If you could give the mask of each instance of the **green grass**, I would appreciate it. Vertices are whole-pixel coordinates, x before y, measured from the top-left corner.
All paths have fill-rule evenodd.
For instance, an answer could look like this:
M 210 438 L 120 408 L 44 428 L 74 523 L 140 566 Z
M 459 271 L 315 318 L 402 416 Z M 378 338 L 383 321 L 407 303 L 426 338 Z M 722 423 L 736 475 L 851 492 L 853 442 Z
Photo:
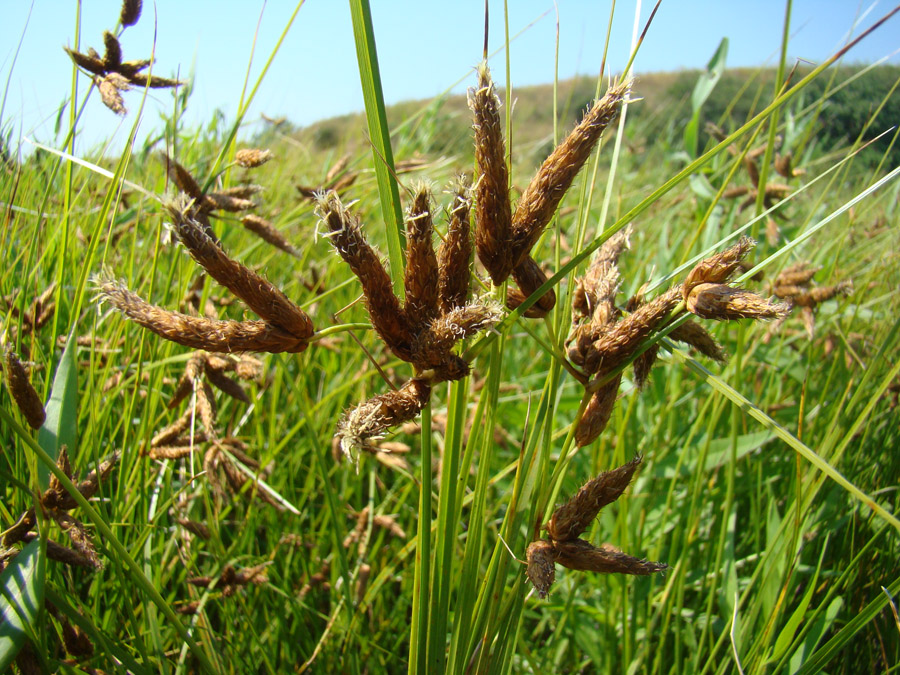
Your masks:
M 311 672 L 770 672 L 871 672 L 889 670 L 900 658 L 900 630 L 889 605 L 898 592 L 898 382 L 900 251 L 892 132 L 861 154 L 855 151 L 887 122 L 871 116 L 869 135 L 826 146 L 815 139 L 830 94 L 855 75 L 843 69 L 797 74 L 787 94 L 777 88 L 778 73 L 748 73 L 730 108 L 713 96 L 703 111 L 731 135 L 717 146 L 701 130 L 698 157 L 684 151 L 684 128 L 693 113 L 680 88 L 638 83 L 618 147 L 610 135 L 576 182 L 535 257 L 553 272 L 559 303 L 546 322 L 509 317 L 495 331 L 469 342 L 475 372 L 463 381 L 436 386 L 417 433 L 391 433 L 411 447 L 408 470 L 393 470 L 365 455 L 358 470 L 331 451 L 335 424 L 345 409 L 387 389 L 368 354 L 399 386 L 412 372 L 385 350 L 367 324 L 358 282 L 316 231 L 313 206 L 297 198 L 292 181 L 317 182 L 346 149 L 360 175 L 348 193 L 369 237 L 390 257 L 393 279 L 402 279 L 398 214 L 414 177 L 425 177 L 440 191 L 474 162 L 458 100 L 383 109 L 365 2 L 357 2 L 357 35 L 372 147 L 360 147 L 338 121 L 328 143 L 315 144 L 310 130 L 284 141 L 271 131 L 254 140 L 235 142 L 241 119 L 198 132 L 169 119 L 179 161 L 201 178 L 266 185 L 260 209 L 301 251 L 297 260 L 259 242 L 231 219 L 213 222 L 228 254 L 259 271 L 307 310 L 330 341 L 297 355 L 263 355 L 264 376 L 248 387 L 249 406 L 219 395 L 218 426 L 243 441 L 262 467 L 265 484 L 290 507 L 280 511 L 244 492 L 216 495 L 202 472 L 202 455 L 161 463 L 144 455 L 152 436 L 181 413 L 166 406 L 190 351 L 158 338 L 93 303 L 89 277 L 106 269 L 151 302 L 173 310 L 198 273 L 193 261 L 163 238 L 165 217 L 156 200 L 120 184 L 122 177 L 161 197 L 169 187 L 155 147 L 130 148 L 116 161 L 83 158 L 110 169 L 112 180 L 43 149 L 2 167 L 1 296 L 11 296 L 1 320 L 4 337 L 33 368 L 31 378 L 44 400 L 78 392 L 74 405 L 61 403 L 57 438 L 77 437 L 68 449 L 78 477 L 115 449 L 123 455 L 110 483 L 71 513 L 87 525 L 105 566 L 98 571 L 66 567 L 32 546 L 21 557 L 23 573 L 42 577 L 28 588 L 87 633 L 94 655 L 68 658 L 48 611 L 27 612 L 27 641 L 46 670 L 280 672 L 307 664 Z M 739 230 L 760 233 L 755 258 L 766 280 L 747 283 L 766 294 L 768 280 L 793 261 L 820 264 L 817 284 L 853 279 L 853 295 L 821 304 L 811 340 L 796 313 L 768 340 L 766 324 L 710 325 L 732 356 L 727 365 L 709 365 L 668 342 L 645 390 L 637 392 L 627 372 L 610 425 L 593 445 L 575 450 L 569 434 L 584 392 L 557 360 L 570 325 L 569 291 L 602 240 L 632 221 L 632 249 L 621 258 L 622 302 L 647 281 L 658 289 L 684 277 L 693 259 L 719 249 Z M 626 495 L 603 512 L 584 537 L 671 565 L 662 576 L 624 578 L 560 569 L 547 601 L 530 594 L 521 560 L 540 523 L 587 479 L 638 454 L 645 464 Z M 12 525 L 48 483 L 53 443 L 26 429 L 5 387 L 0 392 L 0 530 Z M 775 213 L 782 238 L 767 244 L 762 204 L 740 211 L 723 191 L 748 182 L 740 154 L 763 143 L 772 155 L 777 134 L 807 174 L 791 180 L 792 195 Z M 551 108 L 519 104 L 513 117 L 512 184 L 524 186 L 554 141 Z M 267 562 L 267 581 L 233 593 L 190 585 L 187 579 Z M 56 314 L 42 329 L 28 333 L 22 318 L 32 299 L 55 280 Z M 369 522 L 360 545 L 343 546 L 364 507 L 378 515 L 391 515 L 407 534 L 403 541 Z M 236 148 L 256 143 L 271 147 L 277 159 L 251 173 L 227 165 Z M 559 83 L 559 135 L 569 130 L 585 88 Z M 390 147 L 399 161 L 422 152 L 428 163 L 413 174 L 390 175 Z M 52 519 L 40 515 L 38 530 L 55 542 L 69 540 Z M 210 528 L 207 541 L 188 533 L 176 520 L 187 517 Z M 58 348 L 61 335 L 95 336 L 94 346 Z M 88 90 L 79 74 L 70 95 L 79 102 Z M 222 317 L 243 318 L 242 306 L 219 307 Z M 326 583 L 301 594 L 302 587 L 321 572 Z M 79 107 L 70 107 L 69 132 L 77 130 Z M 193 616 L 174 613 L 188 602 L 199 603 Z M 249 81 L 239 110 L 246 110 L 255 88 Z M 205 297 L 228 293 L 206 280 Z M 875 112 L 892 91 L 865 102 Z

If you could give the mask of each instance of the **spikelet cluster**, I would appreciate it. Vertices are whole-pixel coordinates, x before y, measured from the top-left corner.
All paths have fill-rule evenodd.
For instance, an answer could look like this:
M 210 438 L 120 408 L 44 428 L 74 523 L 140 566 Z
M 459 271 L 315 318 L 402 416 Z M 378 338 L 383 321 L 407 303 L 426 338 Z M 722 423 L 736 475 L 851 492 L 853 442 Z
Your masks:
M 567 341 L 568 359 L 592 379 L 587 385 L 591 395 L 581 417 L 577 422 L 574 437 L 579 447 L 593 442 L 608 424 L 613 410 L 622 376 L 622 364 L 633 363 L 635 383 L 643 388 L 660 349 L 655 343 L 641 353 L 636 353 L 645 341 L 677 318 L 673 310 L 680 306 L 701 318 L 724 320 L 750 318 L 759 320 L 781 318 L 791 309 L 787 305 L 771 302 L 747 290 L 728 286 L 727 282 L 742 268 L 743 260 L 754 244 L 744 237 L 737 244 L 698 263 L 690 272 L 684 282 L 673 286 L 649 302 L 640 293 L 629 301 L 625 308 L 628 313 L 623 317 L 615 301 L 620 281 L 618 258 L 628 247 L 630 227 L 610 237 L 598 251 L 585 275 L 578 281 L 573 298 L 573 329 Z M 699 323 L 688 318 L 669 333 L 671 339 L 685 343 L 707 357 L 720 361 L 726 360 L 725 351 Z
M 556 509 L 545 527 L 548 537 L 531 542 L 526 551 L 527 564 L 526 574 L 541 598 L 546 597 L 555 579 L 555 564 L 574 570 L 635 575 L 647 575 L 667 569 L 666 563 L 652 562 L 631 556 L 608 544 L 598 547 L 580 538 L 604 507 L 618 499 L 630 483 L 641 462 L 639 455 L 623 466 L 601 474 L 584 485 L 574 497 Z
M 478 69 L 478 85 L 469 92 L 469 105 L 474 114 L 475 156 L 480 176 L 475 187 L 476 252 L 495 285 L 500 285 L 511 275 L 518 288 L 508 290 L 507 305 L 514 310 L 547 281 L 547 276 L 531 255 L 531 251 L 555 213 L 561 201 L 605 130 L 616 118 L 630 86 L 630 80 L 621 80 L 612 85 L 603 97 L 594 103 L 582 120 L 545 160 L 524 191 L 514 210 L 511 205 L 505 147 L 499 110 L 500 106 L 487 65 L 483 62 Z M 547 289 L 523 315 L 538 318 L 546 315 L 555 305 L 555 293 Z
M 490 304 L 468 301 L 470 280 L 469 261 L 472 247 L 469 238 L 470 189 L 466 180 L 459 179 L 450 208 L 447 236 L 436 254 L 432 242 L 434 229 L 431 194 L 424 184 L 417 189 L 407 216 L 407 244 L 404 277 L 405 303 L 394 294 L 390 278 L 376 251 L 367 241 L 360 222 L 342 203 L 335 192 L 329 192 L 319 200 L 317 211 L 328 237 L 338 254 L 350 267 L 361 283 L 368 312 L 375 331 L 395 356 L 413 365 L 417 375 L 400 389 L 373 398 L 347 413 L 339 423 L 337 434 L 343 451 L 355 461 L 368 440 L 388 428 L 413 419 L 429 399 L 431 385 L 437 382 L 460 379 L 469 373 L 469 364 L 452 351 L 457 343 L 495 324 L 501 317 L 499 310 Z
M 103 32 L 104 52 L 102 56 L 91 47 L 85 54 L 64 46 L 65 51 L 76 65 L 90 75 L 101 96 L 102 102 L 115 113 L 123 115 L 127 112 L 121 92 L 129 91 L 133 87 L 170 88 L 185 84 L 178 80 L 160 77 L 144 72 L 152 63 L 151 59 L 124 61 L 120 42 L 116 35 L 108 30 Z M 122 5 L 119 22 L 123 29 L 136 24 L 140 17 L 142 6 L 141 0 L 127 0 Z

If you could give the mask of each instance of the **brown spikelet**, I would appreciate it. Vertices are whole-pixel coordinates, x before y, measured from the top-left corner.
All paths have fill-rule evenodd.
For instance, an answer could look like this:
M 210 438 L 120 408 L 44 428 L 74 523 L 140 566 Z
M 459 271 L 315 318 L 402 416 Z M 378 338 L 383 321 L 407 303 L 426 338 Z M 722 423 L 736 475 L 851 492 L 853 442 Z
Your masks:
M 693 288 L 698 284 L 705 283 L 721 284 L 729 280 L 740 268 L 740 263 L 755 245 L 752 239 L 745 237 L 741 237 L 737 244 L 719 253 L 713 255 L 697 264 L 688 275 L 683 285 L 683 291 L 685 302 Z
M 406 296 L 405 309 L 411 330 L 416 334 L 434 318 L 438 311 L 438 266 L 432 243 L 433 221 L 430 204 L 431 196 L 426 186 L 421 185 L 417 190 L 407 218 L 407 236 L 406 265 L 404 275 L 404 283 Z
M 231 398 L 238 400 L 244 403 L 250 403 L 249 398 L 243 388 L 235 381 L 226 376 L 222 370 L 218 369 L 212 368 L 207 360 L 204 370 L 209 383 Z
M 723 363 L 727 360 L 727 354 L 724 349 L 703 326 L 693 320 L 687 320 L 681 325 L 671 331 L 668 337 L 672 339 L 689 345 L 707 357 Z
M 15 352 L 8 348 L 5 351 L 5 358 L 4 369 L 7 386 L 13 399 L 29 426 L 33 429 L 38 429 L 43 425 L 46 415 L 44 408 L 39 396 L 30 381 L 23 365 Z
M 573 311 L 575 318 L 590 317 L 590 322 L 595 329 L 601 328 L 614 319 L 616 315 L 615 298 L 619 285 L 618 257 L 629 247 L 629 239 L 633 230 L 630 225 L 610 237 L 597 252 L 584 276 L 579 280 L 573 299 Z
M 549 537 L 555 542 L 575 540 L 586 530 L 602 508 L 618 499 L 630 483 L 643 459 L 637 455 L 634 459 L 622 466 L 601 474 L 584 485 L 572 499 L 556 509 L 546 527 Z
M 166 339 L 191 348 L 228 353 L 251 351 L 277 353 L 286 352 L 295 353 L 304 351 L 308 345 L 307 341 L 292 335 L 280 328 L 264 321 L 250 321 L 216 320 L 190 316 L 151 305 L 119 283 L 109 280 L 99 280 L 98 284 L 99 300 L 108 302 L 134 322 Z
M 325 177 L 325 185 L 329 185 L 343 174 L 349 165 L 352 155 L 348 153 L 339 158 L 329 169 Z
M 658 344 L 653 344 L 633 361 L 634 382 L 638 389 L 643 389 L 647 382 L 653 366 L 657 360 L 660 348 Z
M 791 178 L 803 175 L 806 171 L 793 168 L 793 162 L 792 153 L 788 152 L 788 153 L 777 155 L 774 163 L 776 171 L 782 176 L 786 178 Z
M 773 285 L 775 288 L 774 294 L 781 298 L 786 296 L 778 294 L 777 287 L 782 286 L 802 286 L 807 284 L 812 280 L 814 276 L 821 268 L 804 261 L 802 261 L 789 266 L 781 271 L 774 281 Z
M 117 71 L 122 62 L 122 53 L 120 43 L 114 34 L 108 31 L 104 31 L 103 36 L 105 50 L 103 60 L 104 69 L 109 72 Z
M 177 80 L 144 73 L 136 73 L 128 78 L 133 85 L 140 87 L 161 88 L 169 88 L 179 86 L 184 84 L 184 82 Z
M 209 527 L 203 523 L 186 518 L 177 518 L 176 522 L 187 531 L 204 540 L 210 540 L 211 534 Z
M 234 161 L 240 166 L 246 168 L 255 168 L 260 166 L 272 159 L 273 155 L 271 151 L 267 149 L 249 148 L 243 148 L 236 152 Z
M 418 335 L 414 344 L 414 363 L 422 369 L 434 368 L 444 361 L 455 344 L 460 341 L 498 323 L 503 318 L 499 308 L 478 303 L 472 303 L 462 307 L 458 307 L 436 318 Z
M 495 93 L 489 70 L 485 62 L 478 67 L 478 84 L 476 89 L 470 90 L 468 95 L 469 105 L 474 114 L 475 156 L 480 176 L 475 185 L 475 219 L 476 223 L 475 244 L 478 257 L 496 286 L 502 284 L 510 274 L 514 265 L 511 248 L 513 237 L 508 173 L 499 107 L 500 103 Z
M 300 253 L 298 249 L 291 244 L 278 230 L 273 227 L 269 221 L 254 214 L 249 214 L 244 216 L 241 220 L 242 225 L 248 230 L 255 234 L 264 241 L 295 257 L 300 257 Z
M 437 259 L 439 274 L 438 290 L 440 311 L 446 313 L 453 309 L 465 305 L 468 297 L 470 276 L 469 264 L 472 253 L 472 246 L 470 238 L 469 215 L 471 204 L 471 188 L 465 175 L 457 178 L 457 186 L 449 212 L 449 221 L 446 235 L 437 253 Z
M 758 188 L 759 182 L 759 169 L 756 161 L 752 158 L 746 155 L 743 162 L 753 186 Z
M 429 399 L 431 388 L 427 382 L 418 378 L 412 378 L 401 389 L 376 396 L 347 412 L 339 422 L 336 434 L 340 439 L 341 447 L 344 452 L 351 460 L 356 461 L 358 451 L 364 446 L 366 439 L 376 436 L 386 429 L 412 419 L 420 412 Z
M 222 249 L 206 233 L 201 225 L 190 217 L 188 209 L 183 202 L 166 205 L 173 220 L 173 226 L 175 233 L 197 263 L 204 267 L 211 277 L 242 300 L 261 318 L 299 339 L 309 338 L 315 332 L 310 317 L 285 296 L 283 292 L 265 279 L 240 263 L 229 258 Z
M 586 354 L 582 368 L 589 374 L 613 369 L 633 354 L 638 345 L 654 331 L 658 329 L 681 299 L 681 286 L 676 285 L 652 301 L 641 306 L 619 322 L 612 324 L 608 331 L 595 340 Z
M 393 292 L 390 278 L 376 253 L 363 236 L 358 219 L 346 209 L 335 192 L 330 192 L 319 200 L 317 212 L 330 233 L 330 241 L 341 257 L 350 266 L 362 285 L 366 300 L 366 304 L 374 329 L 390 349 L 401 359 L 409 361 L 412 355 L 413 332 L 406 314 Z
M 94 557 L 49 539 L 47 539 L 46 544 L 47 557 L 52 560 L 74 567 L 81 567 L 97 569 L 103 566 L 102 565 L 94 552 Z M 29 542 L 38 538 L 36 534 L 32 533 L 28 533 L 22 540 Z
M 616 118 L 630 86 L 630 81 L 624 79 L 613 84 L 601 98 L 595 102 L 582 120 L 545 160 L 525 190 L 516 208 L 512 223 L 514 265 L 529 253 L 555 212 L 561 200 L 586 161 L 603 132 Z
M 574 437 L 578 448 L 588 445 L 598 438 L 609 422 L 616 401 L 621 378 L 619 374 L 609 382 L 593 393 L 576 428 Z
M 782 303 L 773 303 L 747 290 L 734 288 L 722 284 L 702 283 L 695 286 L 686 299 L 686 306 L 689 311 L 703 318 L 721 320 L 732 320 L 744 318 L 759 320 L 778 319 L 790 313 L 790 306 Z
M 195 445 L 160 445 L 162 446 L 152 447 L 148 452 L 149 459 L 168 460 L 179 459 L 188 456 L 192 453 L 199 453 L 199 448 Z
M 18 542 L 22 541 L 28 533 L 37 524 L 35 509 L 31 508 L 24 512 L 12 526 L 2 533 L 2 538 L 0 538 L 0 543 L 4 547 L 9 547 Z
M 135 25 L 140 17 L 142 9 L 142 0 L 123 0 L 119 21 L 123 28 Z
M 203 381 L 195 390 L 196 396 L 196 407 L 202 424 L 208 438 L 212 440 L 216 439 L 218 435 L 215 426 L 217 409 L 212 389 L 208 382 Z
M 103 77 L 97 76 L 94 78 L 94 82 L 98 89 L 104 105 L 117 114 L 125 115 L 127 110 L 120 92 L 122 88 L 117 85 L 115 77 L 108 75 Z
M 163 155 L 162 159 L 165 164 L 169 178 L 174 182 L 179 189 L 189 197 L 198 202 L 202 202 L 204 195 L 202 189 L 188 170 L 175 160 L 167 155 Z
M 543 540 L 536 540 L 527 546 L 526 555 L 527 563 L 526 574 L 541 598 L 545 598 L 555 579 L 556 548 L 550 542 Z
M 103 60 L 98 57 L 95 53 L 86 55 L 66 47 L 63 48 L 75 64 L 85 70 L 94 75 L 103 76 L 105 71 Z
M 536 262 L 528 255 L 513 268 L 512 275 L 519 289 L 510 288 L 507 297 L 507 305 L 510 309 L 514 309 L 520 305 L 540 287 L 547 280 L 547 276 Z M 541 318 L 547 315 L 553 308 L 557 300 L 554 289 L 550 289 L 541 295 L 537 302 L 524 312 L 524 317 L 535 318 Z
M 121 456 L 120 452 L 116 451 L 101 462 L 99 466 L 89 472 L 85 479 L 75 484 L 80 494 L 87 499 L 93 497 L 98 491 L 102 482 L 108 479 Z M 52 499 L 53 507 L 60 510 L 70 510 L 76 508 L 77 503 L 70 493 L 57 483 L 56 493 Z M 64 453 L 61 452 L 59 460 L 63 461 Z M 68 461 L 67 453 L 64 461 Z M 45 498 L 50 495 L 45 494 Z
M 556 552 L 556 562 L 563 566 L 573 570 L 589 571 L 608 574 L 648 575 L 665 570 L 668 566 L 664 563 L 652 562 L 631 556 L 608 544 L 604 544 L 600 547 L 596 547 L 585 541 L 579 539 L 572 541 L 557 542 L 555 546 Z

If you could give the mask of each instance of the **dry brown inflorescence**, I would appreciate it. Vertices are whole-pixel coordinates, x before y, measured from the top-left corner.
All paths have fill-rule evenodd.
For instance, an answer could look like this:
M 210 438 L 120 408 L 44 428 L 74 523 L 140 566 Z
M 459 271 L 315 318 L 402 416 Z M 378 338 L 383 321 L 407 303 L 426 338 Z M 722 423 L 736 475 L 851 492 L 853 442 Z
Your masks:
M 567 341 L 569 359 L 590 378 L 586 386 L 591 395 L 575 428 L 575 440 L 579 447 L 593 442 L 608 424 L 617 396 L 625 363 L 633 363 L 636 385 L 643 387 L 660 348 L 655 341 L 642 350 L 647 340 L 676 320 L 684 310 L 704 319 L 727 320 L 746 318 L 761 320 L 777 319 L 786 315 L 790 309 L 788 305 L 772 302 L 746 289 L 732 287 L 726 283 L 741 269 L 742 262 L 754 245 L 750 239 L 744 237 L 735 245 L 698 263 L 681 284 L 676 284 L 651 301 L 646 301 L 640 294 L 629 301 L 625 308 L 629 312 L 624 318 L 615 301 L 620 282 L 617 259 L 627 247 L 631 231 L 629 227 L 609 238 L 599 250 L 586 273 L 578 282 L 573 298 L 573 329 Z M 667 337 L 691 346 L 703 355 L 718 361 L 726 361 L 726 352 L 706 330 L 693 319 L 687 319 L 671 330 Z
M 786 267 L 775 279 L 770 286 L 771 293 L 794 307 L 800 307 L 800 316 L 809 339 L 812 340 L 815 334 L 815 313 L 819 304 L 841 295 L 847 296 L 853 292 L 853 284 L 850 279 L 830 285 L 813 285 L 813 277 L 821 268 L 804 261 Z M 776 329 L 780 327 L 781 321 L 765 337 L 767 342 Z
M 580 538 L 604 507 L 618 499 L 630 483 L 642 460 L 637 456 L 631 461 L 619 468 L 604 473 L 586 483 L 574 497 L 556 509 L 545 527 L 547 537 L 532 542 L 527 549 L 527 565 L 526 574 L 541 598 L 546 597 L 555 580 L 556 564 L 574 570 L 635 575 L 648 575 L 667 569 L 666 563 L 652 562 L 631 556 L 608 544 L 597 547 Z
M 469 91 L 469 105 L 474 114 L 475 156 L 480 174 L 475 186 L 475 241 L 478 257 L 495 285 L 499 286 L 512 276 L 518 288 L 510 288 L 507 297 L 507 305 L 514 310 L 548 280 L 545 273 L 531 255 L 531 251 L 555 213 L 560 203 L 605 130 L 616 118 L 630 88 L 630 79 L 617 80 L 589 109 L 582 120 L 545 160 L 526 188 L 514 210 L 511 204 L 506 153 L 499 110 L 500 104 L 486 63 L 482 63 L 478 70 L 478 87 Z M 523 314 L 528 317 L 542 318 L 555 306 L 555 292 L 550 289 L 543 292 Z
M 407 217 L 407 244 L 404 280 L 405 301 L 401 302 L 393 290 L 390 278 L 377 253 L 367 241 L 359 221 L 341 202 L 336 193 L 330 192 L 320 199 L 317 210 L 331 243 L 360 281 L 373 328 L 394 356 L 413 365 L 415 375 L 398 389 L 374 397 L 347 412 L 339 423 L 337 433 L 344 451 L 353 461 L 372 439 L 388 428 L 413 419 L 427 403 L 434 383 L 460 379 L 469 373 L 470 365 L 453 351 L 456 343 L 491 326 L 502 318 L 499 309 L 486 301 L 468 302 L 470 278 L 469 261 L 471 250 L 469 235 L 470 187 L 460 178 L 449 211 L 447 234 L 438 252 L 434 252 L 432 200 L 429 190 L 423 185 L 417 189 Z
M 152 59 L 145 59 L 130 61 L 123 61 L 122 50 L 118 37 L 108 30 L 103 33 L 104 53 L 102 57 L 93 48 L 89 48 L 86 54 L 64 47 L 64 49 L 76 65 L 90 74 L 104 104 L 115 113 L 123 115 L 127 112 L 121 93 L 130 90 L 132 86 L 156 88 L 169 88 L 183 85 L 182 81 L 160 77 L 143 72 L 152 64 Z M 123 29 L 136 24 L 140 16 L 142 6 L 142 2 L 124 2 L 119 21 Z

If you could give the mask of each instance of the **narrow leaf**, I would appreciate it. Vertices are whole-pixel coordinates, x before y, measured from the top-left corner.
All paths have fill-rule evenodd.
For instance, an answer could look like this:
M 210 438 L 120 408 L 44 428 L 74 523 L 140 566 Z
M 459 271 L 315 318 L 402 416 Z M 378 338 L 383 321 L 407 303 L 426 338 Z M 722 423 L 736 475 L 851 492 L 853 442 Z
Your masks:
M 0 576 L 0 672 L 5 672 L 23 645 L 28 635 L 34 632 L 26 627 L 35 625 L 39 611 L 43 604 L 44 590 L 44 556 L 41 551 L 40 540 L 36 539 L 23 548 L 10 562 Z

